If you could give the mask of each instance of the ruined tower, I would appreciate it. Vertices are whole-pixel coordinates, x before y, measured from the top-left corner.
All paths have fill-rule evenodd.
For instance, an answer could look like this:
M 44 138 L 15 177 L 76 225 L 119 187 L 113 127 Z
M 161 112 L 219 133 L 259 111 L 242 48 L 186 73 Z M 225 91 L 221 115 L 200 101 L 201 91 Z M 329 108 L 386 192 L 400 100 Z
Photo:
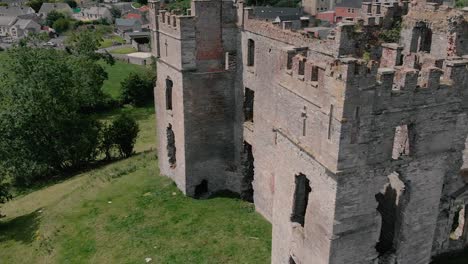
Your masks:
M 183 192 L 192 197 L 200 197 L 226 190 L 240 194 L 242 198 L 253 201 L 257 210 L 273 224 L 272 263 L 355 264 L 428 264 L 432 256 L 464 248 L 468 244 L 466 220 L 468 199 L 468 188 L 463 177 L 464 152 L 467 133 L 468 62 L 467 57 L 468 26 L 466 13 L 436 3 L 379 2 L 363 3 L 362 16 L 354 21 L 339 24 L 332 28 L 314 27 L 314 18 L 301 15 L 284 19 L 263 14 L 258 16 L 241 2 L 213 0 L 193 0 L 191 9 L 185 14 L 167 13 L 154 1 L 154 49 L 159 50 L 158 77 L 155 92 L 159 142 L 159 162 L 162 173 L 172 178 Z M 394 20 L 401 18 L 402 28 L 399 43 L 375 43 L 372 32 L 392 27 Z

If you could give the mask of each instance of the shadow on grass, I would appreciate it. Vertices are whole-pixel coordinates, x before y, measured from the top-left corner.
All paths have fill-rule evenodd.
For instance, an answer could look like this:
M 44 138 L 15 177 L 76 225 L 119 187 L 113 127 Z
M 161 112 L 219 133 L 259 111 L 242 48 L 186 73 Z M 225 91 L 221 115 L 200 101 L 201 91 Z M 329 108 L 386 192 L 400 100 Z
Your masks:
M 36 211 L 29 214 L 17 217 L 13 219 L 6 221 L 0 221 L 0 243 L 11 241 L 16 241 L 24 243 L 29 244 L 33 242 L 35 238 L 35 234 L 38 229 L 40 221 L 39 213 L 40 212 Z
M 102 113 L 98 114 L 98 119 L 109 120 L 113 119 L 114 118 L 119 114 L 123 113 L 127 113 L 138 121 L 146 120 L 152 115 L 155 113 L 154 104 L 154 102 L 148 102 L 148 103 L 142 106 L 137 106 L 125 105 L 124 107 L 113 109 L 109 111 Z
M 64 171 L 59 174 L 52 176 L 37 182 L 28 187 L 16 187 L 12 193 L 14 197 L 28 194 L 32 192 L 36 191 L 61 183 L 74 177 L 91 171 L 100 169 L 117 162 L 125 160 L 131 158 L 150 153 L 155 151 L 152 149 L 150 150 L 144 151 L 134 154 L 130 157 L 126 158 L 124 157 L 114 158 L 110 160 L 99 160 L 83 166 L 79 168 L 71 168 Z

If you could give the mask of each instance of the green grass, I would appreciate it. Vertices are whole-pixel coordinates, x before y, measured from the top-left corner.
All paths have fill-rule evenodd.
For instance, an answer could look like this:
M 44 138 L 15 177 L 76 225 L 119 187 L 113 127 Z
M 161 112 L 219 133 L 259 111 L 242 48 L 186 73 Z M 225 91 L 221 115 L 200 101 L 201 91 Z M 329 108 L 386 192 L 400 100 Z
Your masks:
M 252 205 L 235 199 L 217 198 L 206 200 L 196 200 L 185 197 L 168 178 L 159 175 L 155 153 L 147 152 L 77 176 L 69 180 L 18 198 L 2 207 L 2 212 L 8 216 L 0 222 L 0 259 L 6 263 L 143 263 L 146 257 L 152 258 L 154 263 L 270 263 L 271 225 L 255 212 Z
M 133 8 L 140 8 L 142 5 L 139 3 L 136 2 L 132 3 Z
M 121 92 L 121 88 L 120 83 L 132 72 L 136 72 L 145 70 L 146 69 L 142 66 L 132 64 L 128 64 L 120 61 L 116 61 L 116 63 L 112 66 L 107 64 L 103 62 L 100 62 L 108 74 L 108 80 L 104 81 L 103 90 L 104 92 L 110 95 L 114 98 L 118 98 Z
M 102 42 L 101 40 L 100 47 L 101 48 L 107 48 L 115 45 L 116 43 L 123 44 L 125 43 L 125 41 L 122 37 L 115 35 L 111 35 L 113 36 L 105 37 Z
M 128 54 L 133 53 L 137 51 L 135 48 L 131 47 L 124 47 L 120 48 L 117 48 L 110 51 L 110 53 L 115 54 Z

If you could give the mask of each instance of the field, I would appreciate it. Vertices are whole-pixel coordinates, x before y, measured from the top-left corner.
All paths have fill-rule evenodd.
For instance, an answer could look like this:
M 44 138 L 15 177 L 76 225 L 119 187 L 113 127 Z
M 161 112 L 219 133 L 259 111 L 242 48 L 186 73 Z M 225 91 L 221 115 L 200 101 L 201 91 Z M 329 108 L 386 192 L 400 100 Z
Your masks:
M 146 69 L 142 66 L 126 63 L 116 60 L 115 64 L 112 66 L 105 63 L 101 61 L 101 65 L 104 67 L 108 74 L 108 80 L 105 81 L 103 87 L 103 91 L 111 96 L 116 99 L 118 98 L 121 92 L 120 83 L 132 72 L 144 71 Z
M 110 51 L 110 53 L 115 54 L 128 54 L 133 53 L 137 51 L 135 48 L 131 47 L 124 47 L 120 48 L 117 48 Z
M 254 211 L 253 205 L 236 199 L 224 198 L 214 198 L 206 200 L 195 200 L 183 196 L 169 179 L 160 175 L 157 167 L 155 114 L 153 105 L 139 108 L 127 106 L 102 115 L 102 119 L 112 119 L 120 112 L 127 112 L 138 120 L 141 131 L 137 140 L 135 156 L 80 173 L 68 179 L 18 197 L 0 208 L 7 217 L 0 220 L 0 263 L 144 263 L 151 258 L 151 263 L 270 263 L 271 225 Z M 120 82 L 132 71 L 144 70 L 137 66 L 118 62 L 113 66 L 105 66 L 110 78 L 104 85 L 104 91 L 116 98 L 120 92 Z
M 125 42 L 125 41 L 122 37 L 115 35 L 111 35 L 113 36 L 105 37 L 100 44 L 100 48 L 107 48 L 112 46 L 116 44 L 124 44 Z

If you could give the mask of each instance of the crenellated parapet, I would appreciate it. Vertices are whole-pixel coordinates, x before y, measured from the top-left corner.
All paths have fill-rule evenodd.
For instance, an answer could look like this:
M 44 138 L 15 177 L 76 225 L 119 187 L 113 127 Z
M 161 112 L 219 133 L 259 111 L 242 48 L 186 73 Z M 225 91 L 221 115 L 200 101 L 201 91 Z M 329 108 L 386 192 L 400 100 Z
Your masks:
M 169 12 L 165 10 L 160 10 L 158 16 L 157 16 L 159 24 L 159 28 L 160 32 L 166 34 L 170 35 L 179 39 L 189 38 L 194 36 L 195 32 L 194 16 L 182 15 L 177 14 Z
M 346 55 L 354 55 L 356 52 L 357 33 L 355 29 L 355 23 L 351 22 L 339 23 L 336 28 L 330 30 L 330 34 L 325 38 L 318 38 L 311 28 L 293 29 L 292 27 L 288 26 L 290 21 L 284 21 L 280 23 L 274 23 L 254 18 L 252 14 L 252 8 L 244 8 L 243 21 L 243 26 L 244 30 L 263 36 L 296 46 L 303 47 L 307 47 L 311 50 L 336 57 Z

